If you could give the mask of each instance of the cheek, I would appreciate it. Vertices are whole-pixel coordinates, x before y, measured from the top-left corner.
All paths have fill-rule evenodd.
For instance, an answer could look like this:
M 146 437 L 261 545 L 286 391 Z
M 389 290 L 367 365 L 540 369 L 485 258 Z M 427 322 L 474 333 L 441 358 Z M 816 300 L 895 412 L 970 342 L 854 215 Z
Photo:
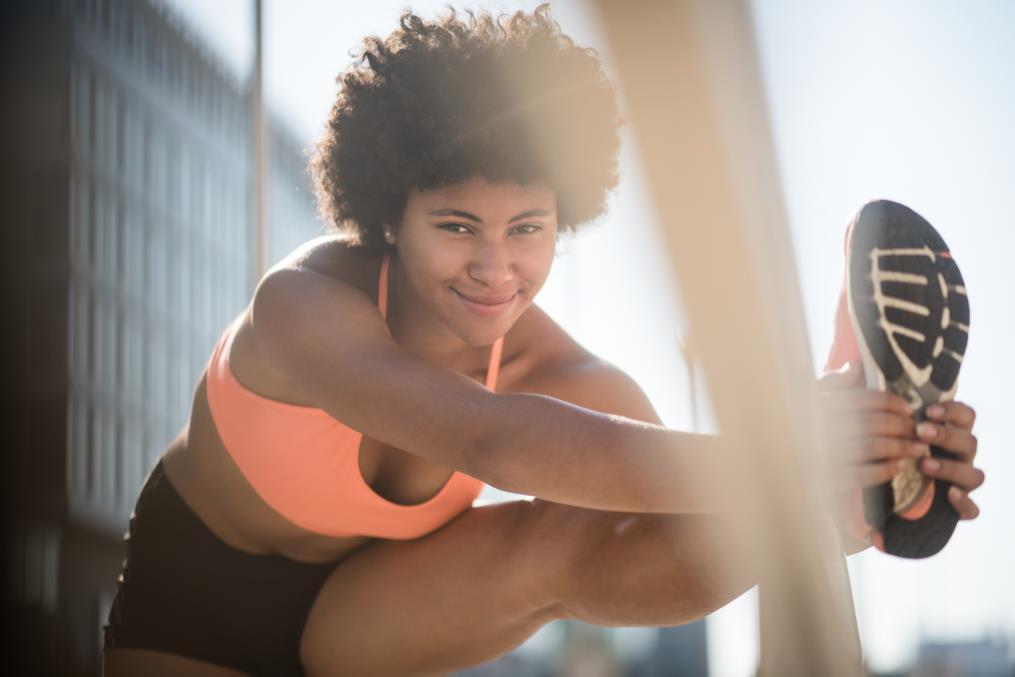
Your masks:
M 469 258 L 464 251 L 459 251 L 454 247 L 442 247 L 430 251 L 428 257 L 421 264 L 427 272 L 429 280 L 436 286 L 444 286 L 454 283 L 462 278 L 464 270 L 468 269 Z
M 520 267 L 524 278 L 535 287 L 535 291 L 542 287 L 550 272 L 556 253 L 555 242 L 550 242 L 549 246 L 543 245 L 527 253 Z
M 406 238 L 401 242 L 399 252 L 406 264 L 413 272 L 413 278 L 420 283 L 426 283 L 439 282 L 449 276 L 457 267 L 459 258 L 453 248 L 449 248 L 427 238 Z

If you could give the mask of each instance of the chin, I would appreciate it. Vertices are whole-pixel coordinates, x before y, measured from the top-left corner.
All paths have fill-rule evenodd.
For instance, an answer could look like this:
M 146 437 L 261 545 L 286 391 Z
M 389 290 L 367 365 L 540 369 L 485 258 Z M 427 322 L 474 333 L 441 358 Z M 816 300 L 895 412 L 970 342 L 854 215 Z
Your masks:
M 482 347 L 489 346 L 499 339 L 505 336 L 518 320 L 524 311 L 520 311 L 508 317 L 473 320 L 469 322 L 459 322 L 452 325 L 454 332 L 468 345 L 475 347 Z
M 474 347 L 485 347 L 491 345 L 504 336 L 513 324 L 504 327 L 502 322 L 490 323 L 489 327 L 455 327 L 453 332 L 464 342 L 468 345 Z

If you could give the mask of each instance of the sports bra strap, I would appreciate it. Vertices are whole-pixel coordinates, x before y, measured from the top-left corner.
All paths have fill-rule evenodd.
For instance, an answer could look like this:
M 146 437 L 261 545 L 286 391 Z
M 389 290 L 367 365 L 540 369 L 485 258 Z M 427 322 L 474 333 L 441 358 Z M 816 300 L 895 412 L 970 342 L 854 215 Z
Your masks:
M 387 319 L 388 281 L 388 276 L 390 260 L 390 254 L 385 254 L 381 263 L 378 290 L 378 308 L 383 318 Z
M 387 319 L 390 254 L 385 254 L 381 262 L 378 287 L 378 308 L 383 318 Z M 503 345 L 503 337 L 499 337 L 492 346 L 485 384 L 488 389 L 495 390 L 498 377 Z
M 490 359 L 488 366 L 485 386 L 492 391 L 496 391 L 496 385 L 498 377 L 504 338 L 500 337 L 495 342 L 492 347 Z

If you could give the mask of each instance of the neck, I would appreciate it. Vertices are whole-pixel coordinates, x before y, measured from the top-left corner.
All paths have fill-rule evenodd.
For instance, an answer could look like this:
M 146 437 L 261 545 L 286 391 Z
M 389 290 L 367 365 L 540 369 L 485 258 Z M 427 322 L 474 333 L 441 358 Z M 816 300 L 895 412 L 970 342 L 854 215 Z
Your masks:
M 477 351 L 487 355 L 487 348 L 477 348 L 468 344 L 435 317 L 406 283 L 404 274 L 400 274 L 398 257 L 392 256 L 390 264 L 387 317 L 387 324 L 394 340 L 409 353 L 433 363 L 458 371 L 467 371 L 476 361 Z

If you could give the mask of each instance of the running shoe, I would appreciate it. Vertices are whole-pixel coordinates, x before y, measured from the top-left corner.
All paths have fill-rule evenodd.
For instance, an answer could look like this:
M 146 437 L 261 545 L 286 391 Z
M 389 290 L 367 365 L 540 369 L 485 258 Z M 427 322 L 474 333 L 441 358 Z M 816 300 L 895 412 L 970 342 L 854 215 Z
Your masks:
M 963 278 L 942 237 L 924 218 L 904 205 L 879 199 L 863 206 L 848 225 L 846 239 L 847 259 L 845 281 L 836 317 L 836 333 L 826 369 L 833 370 L 860 359 L 868 388 L 897 393 L 908 402 L 916 421 L 923 420 L 928 405 L 953 399 L 968 337 L 969 307 Z M 935 554 L 948 542 L 959 518 L 946 496 L 951 483 L 930 479 L 921 473 L 914 459 L 889 482 L 862 490 L 862 513 L 851 529 L 854 536 L 872 541 L 882 551 L 902 557 L 921 558 Z M 954 454 L 931 445 L 931 455 L 942 458 L 957 458 Z

